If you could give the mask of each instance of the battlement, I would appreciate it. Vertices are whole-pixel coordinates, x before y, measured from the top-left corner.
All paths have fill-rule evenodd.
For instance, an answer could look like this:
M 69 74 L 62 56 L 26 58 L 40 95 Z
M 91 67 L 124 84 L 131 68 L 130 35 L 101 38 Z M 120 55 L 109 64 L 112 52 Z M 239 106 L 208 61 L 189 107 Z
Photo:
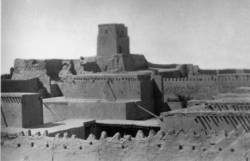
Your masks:
M 200 133 L 204 132 L 205 136 L 206 135 L 212 132 L 216 132 L 217 133 L 223 129 L 229 132 L 234 130 L 241 131 L 239 130 L 243 130 L 246 132 L 250 132 L 250 112 L 248 111 L 219 111 L 221 112 L 215 111 L 198 110 L 194 109 L 196 110 L 179 110 L 168 113 L 162 113 L 163 122 L 162 123 L 162 129 L 169 130 L 173 129 L 178 131 L 182 130 L 187 133 Z
M 190 97 L 194 99 L 199 99 L 212 98 L 212 96 L 216 95 L 219 93 L 223 93 L 230 92 L 234 90 L 239 87 L 250 86 L 250 75 L 248 74 L 236 74 L 234 75 L 201 75 L 189 77 L 181 78 L 163 78 L 163 83 L 164 93 L 165 97 L 167 97 L 175 95 L 182 95 Z
M 248 155 L 250 137 L 249 133 L 233 132 L 230 133 L 225 130 L 218 133 L 212 133 L 208 136 L 196 134 L 188 135 L 182 130 L 178 131 L 158 131 L 157 133 L 151 129 L 148 133 L 138 130 L 135 137 L 128 135 L 123 135 L 118 132 L 109 137 L 107 131 L 101 131 L 99 136 L 91 134 L 85 139 L 78 139 L 75 135 L 66 132 L 53 138 L 54 137 L 48 137 L 47 132 L 33 134 L 28 131 L 21 132 L 12 139 L 8 139 L 2 140 L 2 157 L 13 161 L 20 160 L 20 158 L 27 158 L 30 160 L 42 161 L 47 160 L 63 161 L 70 160 L 97 160 L 101 159 L 105 161 L 118 160 L 124 161 L 129 159 L 136 161 L 148 159 L 161 160 L 165 160 L 170 158 L 182 160 L 193 160 L 194 157 L 197 160 L 209 160 L 214 161 L 219 158 L 230 158 L 228 160 L 238 160 L 236 159 L 248 160 Z
M 124 80 L 128 81 L 145 80 L 150 80 L 151 78 L 151 74 L 150 72 L 141 74 L 139 73 L 134 72 L 130 72 L 128 73 L 123 73 L 125 74 L 119 73 L 121 74 L 111 73 L 94 73 L 81 75 L 77 75 L 69 76 L 74 80 L 113 80 L 117 81 Z
M 200 75 L 188 77 L 174 78 L 163 78 L 163 81 L 172 82 L 186 82 L 191 81 L 189 82 L 194 81 L 250 81 L 250 74 L 233 74 L 231 75 Z
M 101 24 L 99 25 L 98 26 L 99 30 L 98 34 L 100 35 L 113 34 L 114 36 L 121 37 L 127 36 L 127 27 L 123 24 Z
M 16 59 L 14 68 L 9 75 L 5 75 L 1 78 L 12 79 L 2 81 L 2 92 L 10 92 L 1 94 L 1 121 L 2 125 L 1 134 L 2 160 L 31 160 L 42 161 L 51 160 L 55 161 L 84 160 L 180 160 L 248 160 L 250 156 L 249 150 L 250 146 L 250 70 L 244 69 L 202 70 L 197 65 L 189 64 L 173 64 L 165 65 L 149 63 L 143 55 L 130 53 L 128 30 L 124 24 L 100 24 L 98 28 L 97 57 L 81 57 L 77 59 L 50 59 L 46 60 L 32 59 Z M 223 97 L 217 94 L 235 92 Z M 195 106 L 188 106 L 188 104 L 195 103 Z M 44 92 L 46 97 L 40 97 Z M 238 96 L 236 92 L 242 92 Z M 143 133 L 148 133 L 147 137 Z M 156 135 L 154 130 L 158 131 Z
M 221 102 L 215 101 L 213 102 L 207 102 L 206 109 L 208 109 L 216 111 L 226 111 L 230 110 L 235 111 L 250 111 L 250 102 Z
M 77 98 L 90 99 L 95 99 L 114 100 L 112 101 L 123 99 L 121 100 L 125 100 L 138 99 L 136 100 L 152 99 L 152 93 L 151 74 L 149 73 L 135 73 L 131 73 L 117 74 L 105 73 L 99 74 L 95 74 L 77 75 L 69 76 L 69 81 L 65 81 L 59 85 L 65 97 Z

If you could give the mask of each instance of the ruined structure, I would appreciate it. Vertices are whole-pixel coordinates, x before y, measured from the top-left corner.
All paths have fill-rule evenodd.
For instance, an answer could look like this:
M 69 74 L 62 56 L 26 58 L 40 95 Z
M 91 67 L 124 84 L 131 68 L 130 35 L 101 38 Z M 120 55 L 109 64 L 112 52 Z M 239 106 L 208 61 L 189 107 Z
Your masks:
M 148 62 L 143 55 L 130 53 L 127 27 L 122 24 L 104 24 L 98 26 L 99 31 L 97 41 L 97 55 L 93 57 L 82 57 L 78 59 L 64 60 L 60 59 L 38 60 L 30 60 L 16 59 L 11 74 L 2 76 L 2 88 L 1 103 L 2 125 L 1 132 L 2 160 L 69 160 L 172 160 L 190 160 L 194 161 L 201 160 L 250 160 L 250 142 L 249 138 L 250 126 L 250 70 L 245 69 L 239 70 L 208 70 L 200 69 L 197 65 L 187 64 L 176 64 L 162 65 Z

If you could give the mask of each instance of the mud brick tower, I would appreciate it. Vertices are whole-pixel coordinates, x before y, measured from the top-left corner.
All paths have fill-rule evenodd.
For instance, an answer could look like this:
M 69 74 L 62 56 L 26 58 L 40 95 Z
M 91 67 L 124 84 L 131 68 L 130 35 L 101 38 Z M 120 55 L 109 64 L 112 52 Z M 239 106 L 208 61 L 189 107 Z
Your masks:
M 129 38 L 127 32 L 127 27 L 123 24 L 103 24 L 98 26 L 99 28 L 98 36 L 97 41 L 97 56 L 106 57 L 111 57 L 118 54 L 128 54 L 130 53 L 129 48 Z

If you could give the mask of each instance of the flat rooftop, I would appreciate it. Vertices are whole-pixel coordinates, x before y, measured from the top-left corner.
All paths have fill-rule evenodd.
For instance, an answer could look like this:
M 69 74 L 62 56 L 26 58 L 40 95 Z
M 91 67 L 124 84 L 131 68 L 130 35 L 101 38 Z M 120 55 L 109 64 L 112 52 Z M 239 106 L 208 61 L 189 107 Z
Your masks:
M 30 128 L 26 128 L 10 127 L 2 127 L 1 130 L 2 133 L 15 134 L 19 133 L 23 131 L 31 130 L 31 133 L 34 134 L 38 132 L 42 133 L 47 130 L 49 134 L 58 132 L 70 130 L 71 129 L 83 127 L 84 123 L 90 123 L 95 121 L 92 119 L 68 119 L 70 120 L 65 120 L 57 122 L 42 124 L 44 125 L 35 126 Z
M 127 100 L 118 99 L 115 101 L 110 101 L 103 99 L 91 99 L 75 98 L 59 97 L 54 97 L 52 98 L 47 98 L 43 99 L 43 102 L 46 103 L 65 103 L 72 102 L 76 103 L 87 102 L 103 102 L 118 103 L 122 103 L 137 102 L 142 100 L 136 99 L 125 99 Z
M 3 92 L 2 94 L 1 92 L 1 97 L 19 97 L 25 95 L 39 95 L 39 93 L 25 92 Z
M 160 123 L 159 120 L 155 119 L 149 119 L 147 120 L 96 120 L 96 123 L 99 124 L 111 125 L 115 125 L 122 126 L 122 125 L 129 126 L 136 126 L 151 127 L 160 127 Z

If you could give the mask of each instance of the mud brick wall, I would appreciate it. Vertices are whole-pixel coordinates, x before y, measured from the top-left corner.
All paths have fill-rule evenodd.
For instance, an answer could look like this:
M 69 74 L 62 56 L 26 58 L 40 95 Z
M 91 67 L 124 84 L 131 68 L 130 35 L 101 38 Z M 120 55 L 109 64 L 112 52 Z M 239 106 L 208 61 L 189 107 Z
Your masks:
M 125 70 L 128 71 L 143 70 L 144 68 L 144 70 L 148 68 L 148 64 L 146 58 L 145 59 L 144 55 L 136 54 L 131 54 L 129 55 L 123 55 Z
M 178 95 L 189 96 L 195 99 L 209 98 L 210 97 L 217 93 L 218 93 L 215 81 L 214 82 L 213 78 L 207 77 L 196 77 L 192 78 L 163 78 L 164 97 L 164 101 L 167 101 L 168 98 L 176 98 Z
M 236 111 L 250 111 L 250 102 L 207 102 L 207 104 L 205 108 L 210 110 L 219 111 L 231 110 Z
M 132 71 L 142 69 L 147 69 L 147 62 L 144 56 L 136 54 L 122 55 L 117 54 L 111 59 L 92 57 L 88 57 L 84 58 L 86 63 L 82 67 L 80 63 L 80 59 L 69 59 L 65 60 L 61 59 L 44 59 L 46 60 L 38 59 L 16 59 L 14 63 L 14 70 L 11 80 L 27 80 L 31 79 L 38 78 L 42 85 L 46 90 L 49 95 L 47 96 L 56 96 L 56 93 L 53 93 L 53 90 L 51 86 L 51 81 L 59 81 L 60 79 L 58 75 L 63 66 L 63 62 L 67 62 L 71 64 L 70 72 L 74 75 L 79 75 L 84 74 L 81 72 L 91 73 L 95 73 L 105 71 L 113 72 L 124 71 Z
M 193 112 L 187 113 L 183 112 L 174 112 L 176 113 L 166 114 L 168 113 L 162 114 L 163 121 L 161 124 L 162 129 L 167 132 L 173 130 L 177 131 L 181 131 L 199 134 L 208 134 L 214 132 L 218 132 L 222 130 L 231 131 L 235 129 L 243 129 L 247 132 L 250 132 L 250 113 L 248 112 Z
M 221 93 L 225 93 L 233 91 L 235 88 L 240 87 L 250 87 L 250 74 L 236 74 L 234 75 L 227 75 L 223 76 L 223 75 L 218 76 L 218 77 L 217 81 L 219 90 Z
M 118 54 L 111 57 L 96 57 L 97 59 L 97 63 L 101 70 L 102 71 L 117 72 L 126 71 L 145 70 L 148 68 L 148 64 L 146 59 L 143 55 L 137 54 Z
M 215 70 L 209 69 L 211 70 L 207 69 L 199 69 L 199 74 L 203 74 L 204 76 L 204 74 L 213 75 L 220 74 L 218 75 L 223 75 L 238 74 L 249 74 L 250 72 L 250 70 L 248 69 L 227 69 Z
M 207 75 L 203 76 L 194 76 L 187 78 L 163 78 L 163 82 L 164 100 L 165 101 L 169 98 L 176 98 L 176 96 L 181 95 L 193 98 L 194 99 L 207 99 L 212 97 L 213 96 L 219 94 L 217 93 L 231 92 L 238 87 L 246 86 L 250 86 L 250 75 L 245 74 L 235 75 L 237 74 L 233 75 L 221 75 L 217 76 L 213 75 L 211 76 Z
M 75 72 L 76 72 L 76 75 L 83 74 L 81 73 L 83 70 L 84 67 L 84 71 L 89 72 L 94 72 L 92 73 L 101 72 L 101 68 L 99 66 L 96 61 L 96 57 L 84 57 L 84 59 L 86 63 L 83 65 L 81 65 L 80 59 L 76 59 L 72 60 Z
M 137 130 L 135 137 L 118 132 L 111 135 L 106 131 L 100 131 L 100 137 L 97 135 L 91 134 L 85 139 L 76 138 L 76 136 L 69 133 L 65 133 L 57 135 L 56 139 L 52 137 L 42 136 L 35 134 L 34 136 L 30 136 L 26 131 L 22 132 L 23 135 L 11 140 L 2 140 L 1 153 L 4 160 L 18 161 L 22 158 L 29 160 L 43 161 L 47 160 L 62 161 L 76 160 L 89 161 L 96 161 L 100 160 L 105 161 L 125 161 L 129 160 L 138 161 L 146 160 L 163 161 L 183 160 L 188 161 L 202 161 L 206 160 L 213 161 L 217 160 L 236 161 L 238 160 L 245 161 L 249 160 L 249 134 L 240 133 L 236 132 L 227 137 L 226 134 L 206 136 L 192 136 L 169 134 L 164 135 L 161 130 L 156 133 L 151 129 L 148 134 L 143 130 Z
M 50 94 L 51 92 L 50 80 L 58 80 L 58 74 L 61 68 L 62 62 L 63 61 L 55 59 L 48 60 L 28 59 L 16 59 L 14 65 L 14 71 L 13 75 L 11 79 L 14 80 L 27 80 L 31 79 L 38 78 L 41 83 L 41 85 L 45 88 L 47 93 Z
M 73 76 L 70 81 L 65 81 L 59 85 L 65 97 L 79 98 L 92 99 L 117 100 L 138 100 L 153 99 L 153 90 L 150 75 L 145 75 L 113 74 L 93 74 L 91 75 Z
M 25 80 L 2 80 L 1 83 L 1 92 L 38 92 L 39 90 L 39 83 L 37 78 L 33 79 Z
M 99 25 L 98 28 L 99 30 L 97 40 L 97 55 L 100 56 L 105 57 L 109 57 L 114 55 L 117 53 L 128 54 L 130 53 L 129 48 L 129 39 L 126 26 L 122 24 L 102 24 L 104 25 Z
M 163 77 L 160 75 L 153 75 L 152 78 L 153 76 L 152 82 L 153 86 L 154 98 L 155 103 L 155 107 L 157 107 L 155 112 L 157 113 L 155 114 L 160 114 L 162 112 L 171 110 L 169 109 L 169 105 L 165 102 L 167 101 L 164 102 L 164 98 L 163 85 Z
M 37 125 L 43 124 L 43 120 L 42 101 L 40 95 L 41 94 L 33 93 L 1 93 L 1 102 L 2 118 L 1 122 L 2 126 L 15 127 L 25 127 L 25 128 Z

